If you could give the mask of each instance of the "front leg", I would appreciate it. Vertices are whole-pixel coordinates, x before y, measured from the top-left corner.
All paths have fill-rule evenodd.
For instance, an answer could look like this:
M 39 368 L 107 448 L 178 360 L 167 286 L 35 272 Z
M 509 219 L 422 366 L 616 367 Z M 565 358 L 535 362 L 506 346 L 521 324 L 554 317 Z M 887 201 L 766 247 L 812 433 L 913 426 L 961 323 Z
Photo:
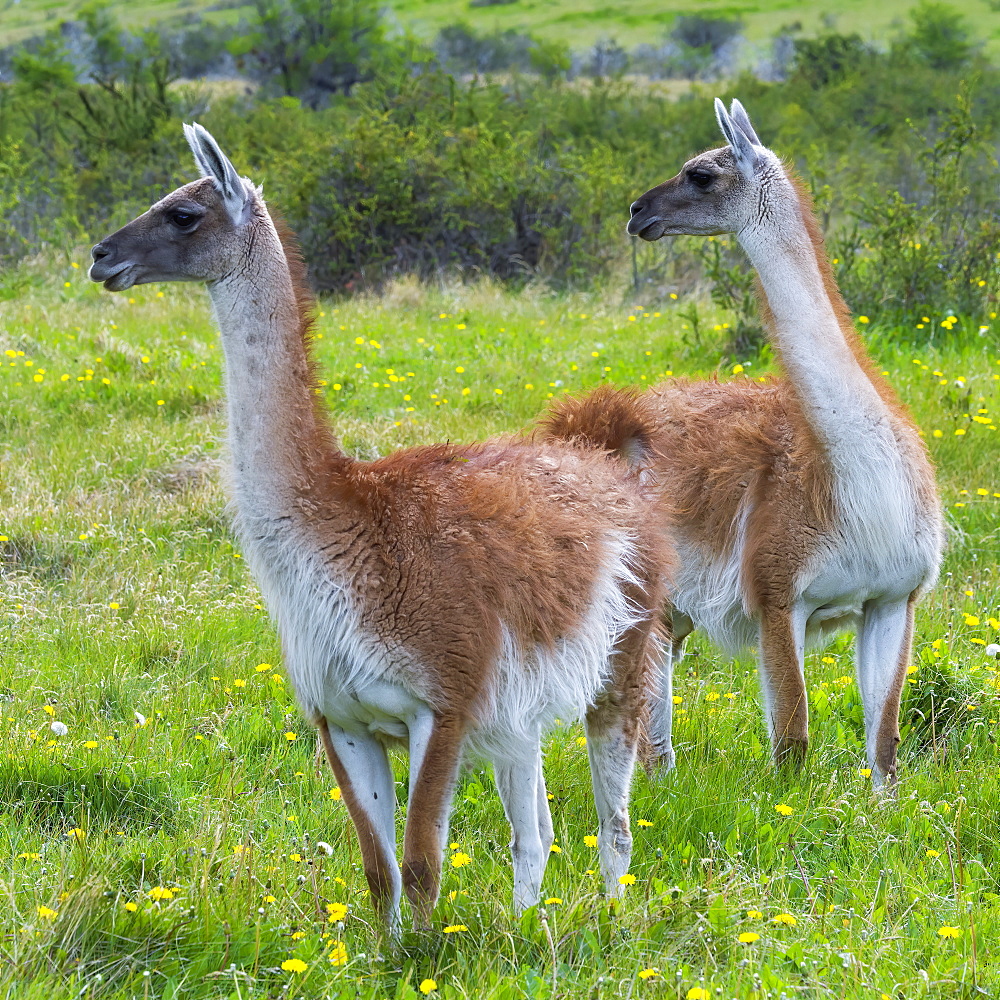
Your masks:
M 412 773 L 414 765 L 411 761 L 411 792 L 408 805 L 404 843 L 403 884 L 414 914 L 414 925 L 419 929 L 430 929 L 431 913 L 439 895 L 443 849 L 446 842 L 453 795 L 458 773 L 464 736 L 464 724 L 459 716 L 435 714 L 427 734 L 426 743 L 417 755 L 420 762 L 416 778 Z
M 542 770 L 540 747 L 537 743 L 515 759 L 506 758 L 494 760 L 494 779 L 511 829 L 512 837 L 510 846 L 514 876 L 514 908 L 518 914 L 538 902 L 542 880 L 552 842 L 552 826 Z
M 365 873 L 374 907 L 393 937 L 398 937 L 401 930 L 400 911 L 401 879 L 395 851 L 395 788 L 393 775 L 385 747 L 368 732 L 349 733 L 321 718 L 318 724 L 319 735 L 358 835 Z
M 897 749 L 900 738 L 898 717 L 902 691 L 911 655 L 915 600 L 915 594 L 906 599 L 884 602 L 869 601 L 865 604 L 856 642 L 857 678 L 865 715 L 867 759 L 876 789 L 896 781 Z
M 766 607 L 761 611 L 759 637 L 759 674 L 774 760 L 779 766 L 788 763 L 799 766 L 804 762 L 808 744 L 808 706 L 803 663 L 806 613 L 803 608 Z

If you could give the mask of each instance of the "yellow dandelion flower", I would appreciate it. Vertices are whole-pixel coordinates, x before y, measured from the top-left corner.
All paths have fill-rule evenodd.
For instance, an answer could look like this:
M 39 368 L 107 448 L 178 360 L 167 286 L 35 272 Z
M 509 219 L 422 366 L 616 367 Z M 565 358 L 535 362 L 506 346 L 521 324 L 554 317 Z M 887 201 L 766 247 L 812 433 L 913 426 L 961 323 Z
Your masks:
M 308 966 L 305 962 L 298 958 L 294 958 L 282 962 L 281 967 L 284 971 L 295 973 L 301 973 L 307 970 Z

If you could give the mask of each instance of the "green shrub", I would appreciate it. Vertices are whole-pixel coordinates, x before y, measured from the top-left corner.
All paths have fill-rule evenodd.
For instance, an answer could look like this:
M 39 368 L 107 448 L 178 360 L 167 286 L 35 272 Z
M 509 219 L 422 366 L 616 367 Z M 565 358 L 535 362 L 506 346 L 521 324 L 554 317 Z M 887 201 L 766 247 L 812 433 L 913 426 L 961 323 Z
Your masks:
M 851 212 L 855 224 L 834 241 L 833 252 L 839 261 L 838 278 L 849 303 L 871 316 L 898 322 L 931 312 L 983 317 L 998 297 L 997 259 L 1000 252 L 1000 225 L 992 212 L 984 213 L 978 207 L 989 200 L 996 182 L 987 179 L 987 170 L 972 170 L 986 159 L 968 91 L 963 89 L 938 138 L 927 142 L 915 158 L 919 171 L 913 197 L 907 198 L 897 190 L 885 189 L 859 195 Z

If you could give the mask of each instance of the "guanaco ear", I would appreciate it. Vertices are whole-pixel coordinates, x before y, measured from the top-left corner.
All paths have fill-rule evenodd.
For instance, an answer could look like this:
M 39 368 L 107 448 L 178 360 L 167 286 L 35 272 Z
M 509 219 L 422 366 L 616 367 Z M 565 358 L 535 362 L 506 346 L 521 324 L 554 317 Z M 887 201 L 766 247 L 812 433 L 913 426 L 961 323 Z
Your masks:
M 753 145 L 758 146 L 763 145 L 757 136 L 751 122 L 746 109 L 738 99 L 733 99 L 730 110 L 730 119 L 749 139 Z
M 748 175 L 752 172 L 757 160 L 757 153 L 750 138 L 732 119 L 726 110 L 722 100 L 715 98 L 715 110 L 718 123 L 735 157 L 737 165 L 742 172 Z
M 215 183 L 216 188 L 223 197 L 224 205 L 234 224 L 239 226 L 245 219 L 245 210 L 249 200 L 247 189 L 230 160 L 225 155 L 209 132 L 198 123 L 183 125 L 185 136 L 194 155 L 197 166 L 202 176 L 211 177 Z

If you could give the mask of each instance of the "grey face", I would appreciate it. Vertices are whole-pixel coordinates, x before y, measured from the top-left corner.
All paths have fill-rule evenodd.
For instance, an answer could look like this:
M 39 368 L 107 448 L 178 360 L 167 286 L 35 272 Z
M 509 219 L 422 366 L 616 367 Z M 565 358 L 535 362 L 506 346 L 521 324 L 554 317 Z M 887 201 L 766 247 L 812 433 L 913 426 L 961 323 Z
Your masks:
M 705 152 L 687 162 L 676 176 L 641 195 L 631 206 L 631 216 L 627 228 L 627 232 L 650 242 L 667 235 L 720 235 L 741 230 L 741 208 L 749 193 L 747 179 L 738 167 L 732 151 L 729 146 Z
M 787 180 L 777 156 L 762 146 L 745 109 L 738 100 L 733 100 L 730 112 L 717 97 L 714 103 L 716 119 L 728 145 L 701 154 L 686 163 L 678 175 L 645 193 L 632 204 L 628 232 L 650 241 L 669 235 L 717 235 L 733 233 L 742 238 L 762 224 L 773 222 L 775 193 L 780 187 L 782 197 Z
M 236 238 L 235 228 L 212 178 L 204 177 L 178 189 L 153 206 L 148 211 L 93 247 L 93 261 L 89 274 L 92 280 L 102 282 L 109 291 L 121 291 L 134 285 L 159 281 L 212 281 L 223 277 L 233 269 L 238 261 L 240 240 Z

